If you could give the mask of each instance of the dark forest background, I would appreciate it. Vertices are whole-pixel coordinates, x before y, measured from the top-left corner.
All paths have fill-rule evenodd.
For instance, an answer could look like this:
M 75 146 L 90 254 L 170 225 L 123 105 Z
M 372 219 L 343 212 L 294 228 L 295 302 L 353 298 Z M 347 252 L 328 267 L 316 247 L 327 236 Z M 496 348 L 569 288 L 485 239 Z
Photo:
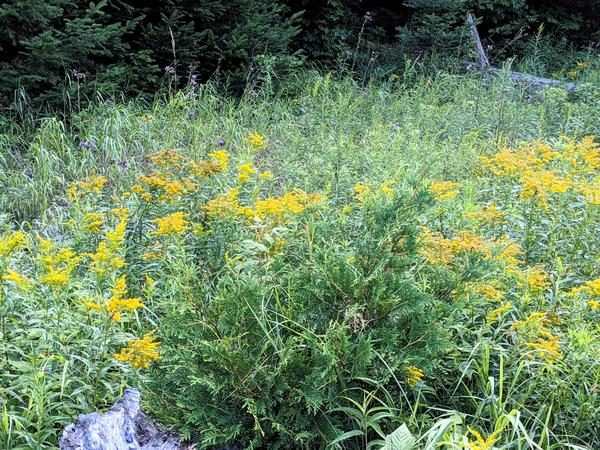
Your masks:
M 0 100 L 4 109 L 24 104 L 43 106 L 59 104 L 69 97 L 96 94 L 136 96 L 167 86 L 172 89 L 215 78 L 234 91 L 258 84 L 267 75 L 283 76 L 303 65 L 317 65 L 323 68 L 350 69 L 372 76 L 388 74 L 401 68 L 406 57 L 450 60 L 472 57 L 470 37 L 464 27 L 466 12 L 471 12 L 478 18 L 480 31 L 491 59 L 497 61 L 525 53 L 534 41 L 537 51 L 543 48 L 563 55 L 593 46 L 599 37 L 598 16 L 600 1 L 470 0 L 201 0 L 103 0 L 96 2 L 69 0 L 4 0 L 0 7 Z M 562 58 L 552 57 L 553 64 L 559 67 Z

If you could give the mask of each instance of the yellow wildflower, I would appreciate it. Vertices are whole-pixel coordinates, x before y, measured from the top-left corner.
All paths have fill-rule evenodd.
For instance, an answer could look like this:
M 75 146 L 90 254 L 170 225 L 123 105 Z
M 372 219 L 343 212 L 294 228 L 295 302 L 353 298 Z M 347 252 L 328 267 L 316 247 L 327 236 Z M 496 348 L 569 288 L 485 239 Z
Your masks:
M 109 231 L 106 235 L 106 239 L 111 248 L 116 248 L 122 246 L 125 240 L 126 220 L 121 220 L 117 225 L 113 231 Z
M 516 284 L 520 287 L 525 287 L 534 292 L 539 292 L 543 290 L 548 287 L 550 283 L 547 275 L 542 268 L 538 267 L 531 267 L 523 272 L 517 273 L 519 280 Z
M 31 283 L 29 279 L 23 275 L 22 275 L 7 267 L 6 272 L 2 277 L 3 280 L 15 283 L 20 289 L 25 290 L 29 288 Z
M 567 75 L 572 78 L 578 77 L 577 76 L 577 71 L 570 71 L 566 73 L 568 74 Z
M 500 307 L 497 308 L 492 311 L 486 316 L 486 320 L 488 323 L 492 323 L 496 321 L 500 316 L 509 311 L 512 307 L 512 303 L 510 302 L 503 302 Z
M 83 304 L 84 306 L 93 311 L 100 312 L 104 311 L 104 306 L 95 302 L 91 301 L 84 301 Z
M 189 222 L 185 219 L 189 215 L 182 212 L 177 212 L 161 218 L 154 219 L 153 222 L 157 224 L 157 230 L 152 232 L 151 234 L 157 236 L 165 235 L 170 234 L 180 234 L 184 232 L 189 229 Z
M 559 342 L 560 336 L 553 335 L 549 333 L 544 333 L 539 336 L 535 342 L 526 342 L 524 345 L 536 351 L 539 357 L 549 364 L 552 364 L 558 360 L 561 360 L 563 357 L 561 353 Z
M 589 307 L 595 310 L 599 308 L 600 306 L 600 302 L 595 300 L 589 300 L 587 304 L 588 304 Z
M 218 217 L 225 218 L 237 214 L 240 207 L 238 199 L 239 193 L 239 188 L 232 188 L 228 192 L 221 194 L 208 202 L 202 206 L 209 218 Z
M 475 442 L 469 440 L 467 445 L 470 450 L 487 450 L 491 449 L 498 438 L 498 435 L 502 432 L 499 430 L 490 435 L 487 439 L 483 439 L 482 435 L 477 431 L 470 427 L 467 427 L 468 431 L 476 438 Z
M 157 350 L 160 344 L 154 337 L 153 333 L 146 333 L 142 339 L 131 340 L 127 343 L 127 347 L 123 348 L 119 353 L 115 355 L 115 359 L 121 362 L 126 362 L 130 364 L 135 368 L 148 368 L 151 362 L 160 359 L 160 357 Z
M 523 253 L 521 246 L 517 243 L 505 237 L 498 240 L 494 243 L 494 259 L 498 261 L 502 262 L 509 266 L 516 266 L 521 262 L 519 258 Z
M 228 156 L 226 158 L 219 156 L 224 161 L 223 165 L 218 159 L 217 161 L 211 160 L 200 161 L 199 163 L 192 162 L 188 164 L 189 169 L 191 174 L 198 177 L 204 177 L 208 176 L 213 175 L 220 172 L 226 168 L 227 164 Z
M 101 190 L 107 182 L 107 179 L 102 176 L 92 175 L 85 180 L 71 183 L 70 184 L 67 191 L 68 196 L 70 200 L 74 200 L 79 198 L 89 193 L 100 193 Z
M 578 61 L 576 64 L 578 68 L 585 69 L 589 67 L 589 62 L 587 61 Z
M 266 142 L 265 138 L 261 135 L 257 133 L 254 132 L 249 134 L 244 138 L 244 142 L 251 147 L 258 150 L 263 148 L 266 146 Z
M 471 231 L 459 231 L 457 236 L 452 239 L 449 244 L 451 251 L 456 255 L 465 252 L 476 252 L 488 255 L 489 253 L 489 248 L 488 244 L 483 237 L 470 232 Z
M 581 292 L 586 293 L 593 297 L 600 297 L 600 277 L 595 279 L 591 280 L 580 286 L 571 290 L 570 295 L 574 295 Z
M 423 380 L 425 373 L 419 368 L 415 366 L 407 366 L 406 369 L 407 378 L 406 379 L 408 385 L 413 389 L 417 384 Z
M 0 256 L 7 257 L 15 251 L 21 249 L 25 246 L 26 242 L 26 234 L 21 231 L 16 231 L 4 236 L 0 237 Z
M 121 208 L 115 208 L 111 210 L 111 214 L 117 218 L 121 221 L 126 221 L 131 215 L 132 214 L 130 210 L 124 207 L 119 207 Z
M 419 252 L 426 260 L 429 264 L 438 265 L 442 265 L 449 264 L 455 258 L 450 244 L 450 240 L 445 238 L 440 233 L 434 232 L 424 227 L 421 230 L 421 235 L 418 240 L 421 245 Z
M 259 174 L 259 178 L 262 180 L 266 180 L 271 178 L 272 176 L 272 172 L 267 170 Z
M 257 172 L 255 168 L 253 167 L 251 162 L 241 165 L 237 165 L 236 167 L 240 172 L 238 175 L 238 177 L 241 182 L 245 182 L 249 180 L 251 175 L 255 174 Z
M 429 189 L 433 193 L 436 200 L 439 201 L 449 200 L 454 198 L 458 195 L 461 184 L 459 183 L 448 181 L 439 181 L 432 183 Z
M 61 287 L 65 285 L 69 282 L 72 269 L 68 267 L 58 269 L 54 268 L 50 268 L 44 275 L 39 278 L 39 281 L 53 288 Z
M 372 196 L 373 192 L 369 186 L 359 183 L 357 183 L 354 187 L 356 194 L 353 198 L 358 201 L 363 202 L 365 201 L 367 197 Z
M 385 180 L 380 186 L 379 190 L 385 194 L 388 199 L 393 197 L 395 190 L 390 186 L 396 181 L 392 180 Z
M 180 155 L 178 151 L 174 149 L 165 149 L 167 150 L 160 151 L 148 157 L 149 160 L 157 167 L 161 169 L 169 168 L 170 169 L 177 170 L 181 169 L 183 163 L 185 159 L 184 157 Z
M 209 157 L 214 159 L 217 163 L 222 171 L 226 169 L 228 165 L 229 158 L 229 154 L 224 150 L 219 150 L 208 154 Z
M 500 290 L 492 283 L 484 283 L 480 284 L 476 284 L 472 286 L 472 291 L 483 296 L 489 300 L 496 301 L 502 299 L 505 293 L 504 291 Z
M 499 210 L 494 202 L 489 205 L 481 208 L 475 211 L 467 212 L 465 215 L 467 218 L 478 222 L 491 223 L 495 223 L 499 224 L 505 222 L 505 213 Z
M 97 213 L 86 213 L 83 218 L 83 227 L 82 227 L 84 231 L 89 233 L 96 234 L 101 231 L 101 227 L 103 223 L 103 214 Z

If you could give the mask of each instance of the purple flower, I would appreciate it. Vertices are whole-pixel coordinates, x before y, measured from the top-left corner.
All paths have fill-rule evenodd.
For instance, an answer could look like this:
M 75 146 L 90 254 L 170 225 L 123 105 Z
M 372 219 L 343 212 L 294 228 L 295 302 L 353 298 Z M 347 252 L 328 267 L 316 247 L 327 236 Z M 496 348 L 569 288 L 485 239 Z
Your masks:
M 195 118 L 196 114 L 194 111 L 190 111 L 188 114 L 188 118 L 191 120 Z
M 197 76 L 196 74 L 192 74 L 189 81 L 190 85 L 195 86 L 197 85 Z
M 87 141 L 80 141 L 79 144 L 78 144 L 80 148 L 86 148 L 88 149 L 95 148 L 95 144 L 93 142 Z
M 221 147 L 225 145 L 226 141 L 223 139 L 219 139 L 217 143 L 217 146 Z

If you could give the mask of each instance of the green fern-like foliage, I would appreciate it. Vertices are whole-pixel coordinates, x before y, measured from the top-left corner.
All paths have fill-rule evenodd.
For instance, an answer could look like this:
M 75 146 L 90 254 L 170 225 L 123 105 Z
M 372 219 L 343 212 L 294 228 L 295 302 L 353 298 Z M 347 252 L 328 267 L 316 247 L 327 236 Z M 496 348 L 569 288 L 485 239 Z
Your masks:
M 402 388 L 405 367 L 414 364 L 429 370 L 444 347 L 444 336 L 436 324 L 439 300 L 421 288 L 418 282 L 419 258 L 417 254 L 418 219 L 429 203 L 428 194 L 412 193 L 388 199 L 379 197 L 355 207 L 349 213 L 327 208 L 294 224 L 288 224 L 287 243 L 280 254 L 266 258 L 260 256 L 260 243 L 245 240 L 235 246 L 236 257 L 222 268 L 205 269 L 191 300 L 166 307 L 160 331 L 164 357 L 153 373 L 154 410 L 165 421 L 178 424 L 185 435 L 199 439 L 203 446 L 230 443 L 256 448 L 288 448 L 319 445 L 331 441 L 352 427 L 350 418 L 338 406 L 353 392 L 360 392 L 367 380 L 393 393 Z

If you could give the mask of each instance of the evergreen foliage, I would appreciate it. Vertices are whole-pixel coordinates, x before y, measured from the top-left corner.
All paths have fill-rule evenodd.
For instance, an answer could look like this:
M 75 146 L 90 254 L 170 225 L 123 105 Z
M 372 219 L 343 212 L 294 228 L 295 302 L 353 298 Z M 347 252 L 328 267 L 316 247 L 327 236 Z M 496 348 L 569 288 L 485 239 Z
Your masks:
M 470 11 L 480 18 L 482 37 L 491 45 L 490 56 L 507 57 L 524 50 L 536 30 L 543 23 L 548 33 L 559 32 L 564 36 L 563 46 L 585 46 L 598 39 L 594 13 L 599 0 L 547 2 L 532 0 L 486 0 L 482 2 L 467 0 L 407 0 L 403 2 L 342 0 L 315 2 L 308 0 L 213 0 L 198 2 L 189 0 L 145 1 L 104 0 L 89 3 L 72 0 L 7 0 L 0 6 L 0 98 L 5 106 L 22 110 L 28 103 L 35 106 L 50 104 L 69 110 L 73 102 L 100 94 L 136 96 L 143 93 L 154 93 L 158 87 L 178 88 L 189 82 L 202 82 L 217 76 L 237 91 L 253 86 L 273 73 L 283 75 L 304 61 L 337 67 L 342 64 L 367 75 L 378 60 L 384 60 L 384 72 L 401 68 L 403 53 L 456 55 L 461 52 L 460 45 L 466 12 Z
M 359 401 L 365 390 L 384 389 L 398 399 L 402 394 L 397 376 L 408 366 L 417 365 L 430 370 L 444 350 L 445 338 L 437 323 L 441 311 L 439 300 L 421 286 L 417 248 L 418 220 L 431 198 L 423 192 L 400 194 L 392 200 L 373 199 L 349 212 L 325 211 L 295 227 L 279 255 L 264 258 L 265 244 L 245 239 L 235 246 L 238 256 L 215 274 L 210 268 L 206 250 L 197 253 L 207 279 L 191 288 L 195 290 L 193 297 L 187 302 L 178 301 L 165 312 L 161 333 L 165 351 L 163 359 L 152 374 L 156 394 L 154 410 L 164 412 L 162 420 L 182 427 L 186 436 L 191 433 L 205 445 L 235 443 L 246 448 L 290 448 L 302 445 L 314 448 L 324 439 L 330 442 L 350 428 L 353 419 L 342 410 L 348 398 Z

